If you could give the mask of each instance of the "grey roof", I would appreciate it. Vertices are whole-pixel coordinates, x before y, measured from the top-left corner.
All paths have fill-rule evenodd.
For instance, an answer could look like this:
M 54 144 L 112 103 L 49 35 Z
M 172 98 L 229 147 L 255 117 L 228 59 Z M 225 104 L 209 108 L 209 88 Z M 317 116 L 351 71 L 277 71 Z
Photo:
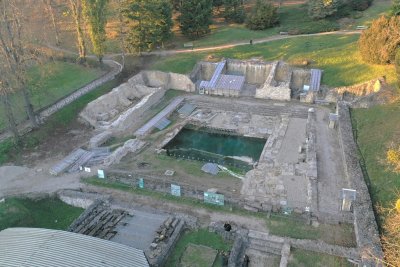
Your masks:
M 219 79 L 221 74 L 225 67 L 226 61 L 227 60 L 220 61 L 217 65 L 213 75 L 210 81 L 201 81 L 200 86 L 210 90 L 214 89 Z
M 206 165 L 205 163 L 201 169 L 202 171 L 213 175 L 217 175 L 219 171 L 219 168 L 217 164 L 213 163 L 206 163 Z
M 311 69 L 311 75 L 310 90 L 316 92 L 318 92 L 320 90 L 320 86 L 322 77 L 322 70 L 318 69 Z
M 176 98 L 166 107 L 149 121 L 134 133 L 139 136 L 144 135 L 152 129 L 159 121 L 168 116 L 179 106 L 182 101 L 183 103 L 184 98 L 180 97 Z
M 154 127 L 160 130 L 162 130 L 166 128 L 171 122 L 171 121 L 165 118 L 162 118 L 161 120 L 154 125 Z
M 189 116 L 196 108 L 196 106 L 189 103 L 185 103 L 178 111 L 179 114 L 185 116 Z
M 243 87 L 245 82 L 245 78 L 244 76 L 232 75 L 220 75 L 220 78 L 217 83 L 216 88 L 219 89 L 225 89 L 232 90 L 241 91 Z
M 107 266 L 124 267 L 128 266 L 133 267 L 148 267 L 149 265 L 143 251 L 113 242 L 75 233 L 57 230 L 42 229 L 36 228 L 9 228 L 0 232 L 0 266 L 9 267 L 47 267 L 51 266 L 58 267 L 82 267 Z
M 330 113 L 329 116 L 329 120 L 332 121 L 338 121 L 339 115 L 336 113 Z

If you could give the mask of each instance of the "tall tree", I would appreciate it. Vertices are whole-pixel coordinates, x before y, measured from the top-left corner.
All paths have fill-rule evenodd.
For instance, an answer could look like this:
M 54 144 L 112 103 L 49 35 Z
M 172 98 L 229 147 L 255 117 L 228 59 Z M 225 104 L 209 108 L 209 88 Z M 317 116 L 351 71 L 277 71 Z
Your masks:
M 59 46 L 60 44 L 59 32 L 56 19 L 55 13 L 53 7 L 53 1 L 51 0 L 42 0 L 45 9 L 47 13 L 51 20 L 53 28 L 55 40 L 56 40 L 56 46 Z
M 23 29 L 22 31 L 23 26 L 21 22 L 22 18 L 22 14 L 15 0 L 0 0 L 0 56 L 1 63 L 4 67 L 3 72 L 8 74 L 6 75 L 3 73 L 2 76 L 7 78 L 7 85 L 14 86 L 21 91 L 24 100 L 25 110 L 28 116 L 32 126 L 34 128 L 38 127 L 38 123 L 30 97 L 30 93 L 27 87 L 26 76 L 26 72 L 28 67 L 28 63 L 34 58 L 27 46 L 27 40 L 24 40 Z
M 245 19 L 245 13 L 243 5 L 242 0 L 223 0 L 224 10 L 223 14 L 226 21 L 232 21 L 238 23 L 243 23 Z
M 88 25 L 89 33 L 90 38 L 93 46 L 93 51 L 98 58 L 101 62 L 104 55 L 105 47 L 106 33 L 105 28 L 107 20 L 106 11 L 108 0 L 83 0 L 83 13 L 85 16 Z
M 69 7 L 74 21 L 77 38 L 77 44 L 79 56 L 79 62 L 84 62 L 86 59 L 86 48 L 83 31 L 82 26 L 83 28 L 82 11 L 82 5 L 81 0 L 69 0 Z
M 128 21 L 130 27 L 126 41 L 128 50 L 133 51 L 140 52 L 153 49 L 156 45 L 162 45 L 171 36 L 172 20 L 172 7 L 169 0 L 127 0 L 125 9 L 123 11 L 123 15 Z
M 257 0 L 257 1 L 251 12 L 248 17 L 246 23 L 248 28 L 254 30 L 263 30 L 272 27 L 278 23 L 279 19 L 277 12 L 277 7 L 275 7 L 271 1 L 259 0 Z
M 180 28 L 183 34 L 192 38 L 199 37 L 206 34 L 210 32 L 210 26 L 212 22 L 212 0 L 187 0 L 183 2 L 181 8 L 181 14 L 179 18 L 180 24 Z
M 340 4 L 340 0 L 309 0 L 308 3 L 308 14 L 311 18 L 316 20 L 325 18 L 326 17 L 334 15 L 337 11 Z

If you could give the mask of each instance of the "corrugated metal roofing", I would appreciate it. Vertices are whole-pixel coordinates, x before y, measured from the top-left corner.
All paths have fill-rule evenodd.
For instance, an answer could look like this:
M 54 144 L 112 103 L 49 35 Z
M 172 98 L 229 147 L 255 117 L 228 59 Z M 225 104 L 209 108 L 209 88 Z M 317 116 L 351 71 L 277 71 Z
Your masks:
M 187 103 L 185 103 L 178 111 L 179 114 L 183 116 L 189 116 L 197 107 L 194 105 Z
M 160 112 L 144 125 L 139 129 L 134 134 L 140 136 L 144 135 L 154 127 L 156 123 L 157 123 L 162 119 L 168 116 L 179 106 L 182 101 L 183 103 L 184 98 L 179 97 L 175 99 L 171 102 L 171 103 Z
M 322 76 L 322 70 L 318 69 L 311 69 L 311 75 L 310 90 L 316 92 L 318 92 L 320 89 L 321 80 Z
M 137 249 L 113 242 L 79 234 L 64 231 L 33 228 L 9 228 L 0 232 L 0 266 L 5 267 L 91 267 L 99 266 L 116 267 L 148 267 L 149 265 L 143 251 Z
M 171 122 L 171 121 L 165 118 L 162 118 L 161 120 L 154 125 L 154 127 L 160 130 L 162 130 L 166 128 Z

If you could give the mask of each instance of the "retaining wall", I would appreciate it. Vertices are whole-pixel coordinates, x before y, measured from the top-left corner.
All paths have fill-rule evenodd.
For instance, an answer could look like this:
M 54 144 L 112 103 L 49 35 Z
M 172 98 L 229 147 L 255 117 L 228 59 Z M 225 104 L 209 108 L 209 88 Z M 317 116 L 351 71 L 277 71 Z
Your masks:
M 357 152 L 358 148 L 354 139 L 352 127 L 350 111 L 348 106 L 342 102 L 338 102 L 339 124 L 339 139 L 341 143 L 343 160 L 345 164 L 345 172 L 350 184 L 351 188 L 357 190 L 357 198 L 353 205 L 355 231 L 357 244 L 362 258 L 363 266 L 383 266 L 380 261 L 383 259 L 383 253 L 376 221 L 368 188 L 364 179 Z

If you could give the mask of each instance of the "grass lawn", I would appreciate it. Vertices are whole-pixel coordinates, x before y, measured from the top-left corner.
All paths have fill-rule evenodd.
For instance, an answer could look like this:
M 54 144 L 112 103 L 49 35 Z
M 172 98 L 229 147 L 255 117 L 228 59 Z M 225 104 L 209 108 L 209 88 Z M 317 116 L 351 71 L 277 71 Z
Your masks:
M 288 267 L 306 267 L 310 266 L 317 267 L 347 267 L 356 266 L 351 263 L 347 261 L 347 259 L 325 254 L 308 251 L 300 249 L 292 249 L 290 258 L 288 263 Z
M 256 57 L 260 57 L 267 61 L 276 60 L 282 60 L 287 61 L 293 64 L 298 64 L 307 59 L 313 63 L 309 66 L 324 69 L 323 79 L 322 83 L 331 86 L 346 86 L 364 82 L 385 75 L 390 84 L 395 83 L 395 71 L 393 66 L 385 66 L 369 64 L 363 62 L 357 48 L 358 35 L 326 35 L 328 36 L 306 37 L 302 37 L 283 40 L 279 40 L 267 43 L 254 45 L 245 45 L 223 50 L 217 50 L 212 52 L 192 53 L 179 54 L 161 58 L 151 68 L 163 71 L 168 71 L 180 73 L 189 73 L 192 69 L 198 60 L 202 60 L 211 54 L 217 57 L 221 57 L 241 59 L 250 59 Z
M 28 85 L 31 92 L 31 100 L 35 110 L 45 107 L 53 103 L 59 99 L 78 89 L 84 85 L 98 78 L 103 72 L 103 71 L 99 69 L 86 67 L 68 62 L 54 62 L 32 67 L 28 72 Z M 10 97 L 12 104 L 14 107 L 14 111 L 17 121 L 22 121 L 26 118 L 23 99 L 21 93 L 16 93 Z M 4 112 L 0 112 L 0 130 L 6 127 L 6 120 Z
M 102 95 L 108 92 L 119 84 L 119 80 L 114 80 L 104 84 L 96 89 L 79 98 L 79 99 L 52 115 L 40 128 L 27 134 L 21 138 L 22 143 L 20 147 L 14 146 L 10 139 L 7 140 L 0 143 L 0 164 L 18 159 L 21 149 L 29 149 L 34 147 L 43 142 L 46 142 L 46 138 L 50 135 L 54 133 L 55 129 L 67 129 L 75 120 L 80 111 L 90 102 L 96 99 Z
M 355 136 L 365 163 L 366 170 L 370 181 L 370 188 L 373 201 L 376 205 L 380 205 L 384 207 L 388 207 L 394 204 L 395 197 L 398 193 L 400 189 L 400 174 L 396 174 L 390 171 L 388 167 L 384 163 L 388 146 L 393 142 L 399 144 L 400 136 L 400 102 L 382 106 L 377 106 L 367 109 L 352 109 L 353 128 L 355 132 Z
M 371 6 L 366 10 L 362 12 L 362 17 L 355 19 L 355 24 L 354 26 L 362 25 L 366 25 L 367 26 L 371 24 L 373 20 L 383 15 L 386 15 L 392 4 L 392 0 L 374 0 Z
M 47 198 L 39 200 L 35 200 L 18 198 L 7 198 L 4 203 L 0 203 L 0 230 L 1 230 L 11 227 L 30 227 L 66 230 L 71 223 L 85 210 L 68 205 L 56 198 Z
M 183 234 L 177 243 L 165 266 L 170 267 L 180 266 L 180 260 L 187 247 L 190 243 L 193 244 L 206 246 L 221 251 L 227 251 L 231 249 L 232 244 L 226 243 L 218 234 L 209 232 L 207 229 L 200 229 L 197 231 L 191 232 L 187 232 Z

